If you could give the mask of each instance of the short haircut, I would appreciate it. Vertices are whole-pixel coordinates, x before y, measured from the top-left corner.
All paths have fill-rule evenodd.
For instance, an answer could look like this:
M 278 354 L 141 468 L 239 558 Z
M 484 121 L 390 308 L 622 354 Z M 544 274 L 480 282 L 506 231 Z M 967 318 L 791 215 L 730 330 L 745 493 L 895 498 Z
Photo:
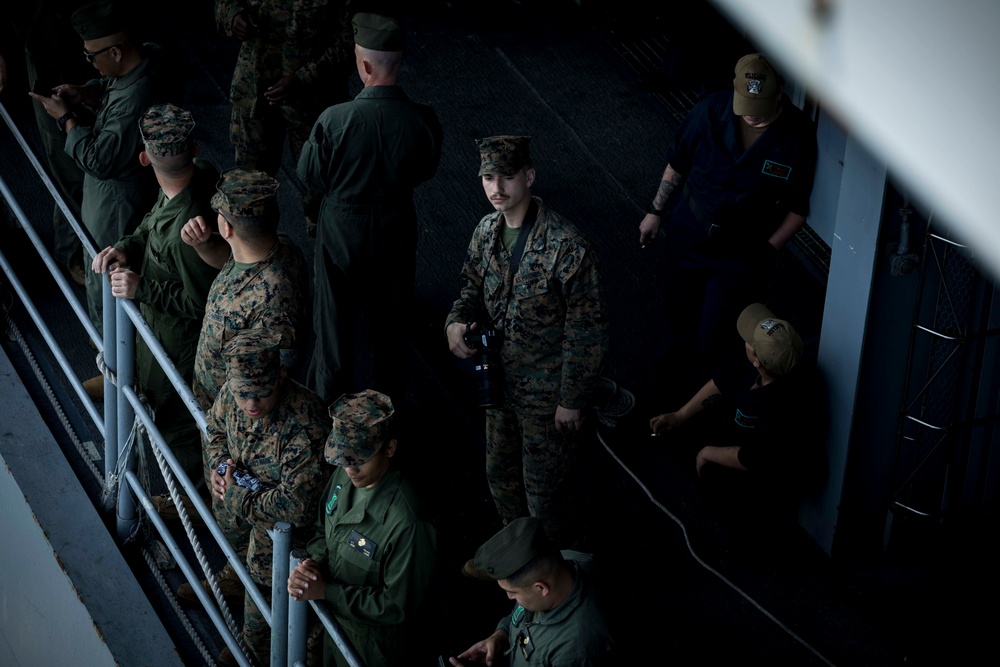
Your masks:
M 399 68 L 401 64 L 403 55 L 402 51 L 382 51 L 365 48 L 359 45 L 363 58 L 367 60 L 377 69 L 383 72 L 391 72 Z
M 157 172 L 170 176 L 178 176 L 182 174 L 191 166 L 194 155 L 193 144 L 189 143 L 185 151 L 181 154 L 169 156 L 158 156 L 151 153 L 147 152 L 147 156 L 151 164 Z
M 279 220 L 279 210 L 276 202 L 267 207 L 265 214 L 258 216 L 239 216 L 223 213 L 222 214 L 229 224 L 233 226 L 242 240 L 252 243 L 267 240 L 274 237 L 277 233 Z
M 560 551 L 553 549 L 539 553 L 519 569 L 507 577 L 507 582 L 512 586 L 520 588 L 539 580 L 554 572 L 563 565 L 565 561 Z

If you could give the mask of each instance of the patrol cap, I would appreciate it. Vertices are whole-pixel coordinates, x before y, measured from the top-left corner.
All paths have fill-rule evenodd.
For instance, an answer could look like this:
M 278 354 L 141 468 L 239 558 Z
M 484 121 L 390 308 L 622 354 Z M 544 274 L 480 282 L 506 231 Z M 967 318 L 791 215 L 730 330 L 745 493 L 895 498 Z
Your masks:
M 279 182 L 265 172 L 237 167 L 223 172 L 216 187 L 217 191 L 213 196 L 210 203 L 213 210 L 226 216 L 255 217 L 265 215 L 277 205 L 276 194 Z
M 767 307 L 758 302 L 745 308 L 738 318 L 737 328 L 740 335 L 753 349 L 754 353 L 770 375 L 779 376 L 789 372 L 797 365 L 801 358 L 803 349 L 801 338 L 792 325 L 784 320 L 777 319 Z
M 766 59 L 759 52 L 743 56 L 738 62 L 735 70 L 733 108 L 734 114 L 741 116 L 770 117 L 775 112 L 781 85 L 780 79 Z
M 356 13 L 352 20 L 354 36 L 354 42 L 358 45 L 369 49 L 381 51 L 403 51 L 404 32 L 401 26 L 396 20 L 385 16 L 373 13 Z
M 240 332 L 225 345 L 223 353 L 227 366 L 227 381 L 230 390 L 235 397 L 243 400 L 269 397 L 272 393 L 280 376 L 280 358 L 281 336 L 279 332 L 265 328 L 255 328 Z
M 100 0 L 78 8 L 71 16 L 71 22 L 74 29 L 83 41 L 93 40 L 127 31 L 130 27 L 125 7 L 117 0 Z
M 544 531 L 541 521 L 534 517 L 520 517 L 510 522 L 477 550 L 474 560 L 475 568 L 495 580 L 505 579 L 518 571 L 539 554 L 551 552 L 553 548 Z
M 476 140 L 481 156 L 481 164 L 478 176 L 490 173 L 494 173 L 504 176 L 510 176 L 515 174 L 530 163 L 529 143 L 532 137 L 511 135 L 499 135 Z
M 142 139 L 147 153 L 159 157 L 169 157 L 183 154 L 188 149 L 190 144 L 189 139 L 195 123 L 191 113 L 172 104 L 163 104 L 150 107 L 139 119 L 139 127 Z
M 378 451 L 386 440 L 394 414 L 394 409 L 389 397 L 379 392 L 369 389 L 358 393 L 341 395 L 329 408 L 329 414 L 332 419 L 332 429 L 327 441 L 325 451 L 326 458 L 329 463 L 340 466 L 358 466 L 363 464 Z

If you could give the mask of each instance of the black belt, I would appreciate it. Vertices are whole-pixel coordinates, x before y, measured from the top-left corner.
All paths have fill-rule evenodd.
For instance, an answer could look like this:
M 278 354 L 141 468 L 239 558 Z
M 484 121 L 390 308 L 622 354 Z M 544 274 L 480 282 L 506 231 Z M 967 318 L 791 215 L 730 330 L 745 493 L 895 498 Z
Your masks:
M 715 241 L 734 241 L 746 237 L 745 230 L 740 230 L 734 225 L 719 225 L 712 216 L 708 214 L 700 207 L 692 196 L 686 182 L 682 189 L 681 195 L 686 201 L 688 207 L 697 221 L 701 224 L 703 230 L 709 239 Z

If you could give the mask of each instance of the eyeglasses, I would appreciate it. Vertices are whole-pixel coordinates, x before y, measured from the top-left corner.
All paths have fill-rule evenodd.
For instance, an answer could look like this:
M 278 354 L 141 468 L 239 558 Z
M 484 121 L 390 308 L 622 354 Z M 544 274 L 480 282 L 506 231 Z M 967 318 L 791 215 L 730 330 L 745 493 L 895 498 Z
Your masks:
M 121 43 L 117 43 L 96 51 L 89 51 L 84 49 L 83 53 L 88 62 L 93 63 L 97 56 L 114 48 L 123 46 Z

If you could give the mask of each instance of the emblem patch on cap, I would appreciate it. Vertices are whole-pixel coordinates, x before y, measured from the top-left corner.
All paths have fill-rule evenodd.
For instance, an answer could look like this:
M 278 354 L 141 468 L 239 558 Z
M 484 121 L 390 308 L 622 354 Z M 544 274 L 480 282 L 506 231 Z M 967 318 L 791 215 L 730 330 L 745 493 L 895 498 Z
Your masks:
M 780 326 L 780 323 L 772 319 L 767 319 L 762 321 L 759 325 L 762 330 L 766 332 L 769 336 L 773 334 L 774 330 Z
M 747 81 L 747 90 L 748 94 L 755 95 L 759 95 L 762 93 L 763 83 L 761 79 L 755 78 L 748 78 Z

